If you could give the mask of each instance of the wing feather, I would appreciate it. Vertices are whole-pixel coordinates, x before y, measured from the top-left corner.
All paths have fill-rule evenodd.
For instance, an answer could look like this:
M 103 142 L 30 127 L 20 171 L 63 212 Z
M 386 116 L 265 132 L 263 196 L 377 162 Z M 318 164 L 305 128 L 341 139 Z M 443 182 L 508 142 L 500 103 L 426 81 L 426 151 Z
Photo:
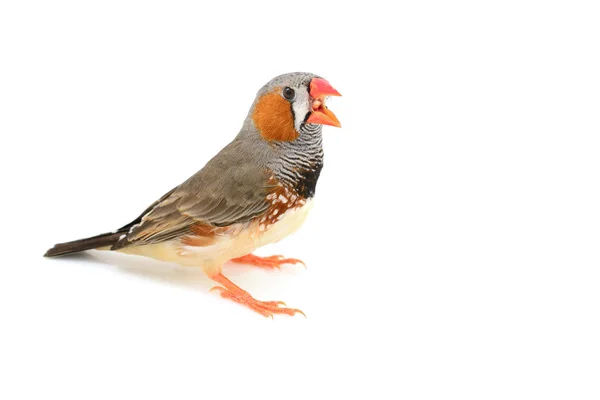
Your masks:
M 181 185 L 168 193 L 146 210 L 144 214 L 130 224 L 123 227 L 129 229 L 128 233 L 114 245 L 113 250 L 128 246 L 150 244 L 169 240 L 189 234 L 194 226 L 198 224 L 215 227 L 223 227 L 246 222 L 256 217 L 268 209 L 269 203 L 266 199 L 270 187 L 268 183 L 271 175 L 263 166 L 251 161 L 253 159 L 235 146 L 236 142 L 227 147 L 201 170 Z M 231 162 L 223 162 L 222 158 L 228 158 Z

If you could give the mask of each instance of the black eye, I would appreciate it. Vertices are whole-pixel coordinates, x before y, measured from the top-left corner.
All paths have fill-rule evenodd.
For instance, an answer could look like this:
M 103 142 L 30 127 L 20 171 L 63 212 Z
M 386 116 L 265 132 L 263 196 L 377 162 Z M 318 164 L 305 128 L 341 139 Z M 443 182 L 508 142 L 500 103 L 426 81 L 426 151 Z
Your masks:
M 293 101 L 295 99 L 296 95 L 295 91 L 291 88 L 289 87 L 285 87 L 283 90 L 282 94 L 285 99 L 289 101 Z

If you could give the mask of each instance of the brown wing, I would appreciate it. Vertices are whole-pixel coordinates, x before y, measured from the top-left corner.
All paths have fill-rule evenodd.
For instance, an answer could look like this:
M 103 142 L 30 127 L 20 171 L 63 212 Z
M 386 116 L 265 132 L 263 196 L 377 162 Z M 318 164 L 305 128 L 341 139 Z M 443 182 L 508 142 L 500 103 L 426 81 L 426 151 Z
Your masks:
M 246 222 L 263 213 L 268 209 L 269 203 L 266 198 L 273 185 L 269 183 L 270 175 L 263 166 L 259 165 L 249 157 L 244 157 L 243 153 L 227 151 L 231 145 L 214 158 L 200 171 L 164 197 L 139 219 L 139 223 L 131 225 L 128 232 L 111 248 L 115 250 L 131 245 L 140 245 L 160 242 L 183 236 L 191 232 L 192 227 L 199 225 L 221 227 Z

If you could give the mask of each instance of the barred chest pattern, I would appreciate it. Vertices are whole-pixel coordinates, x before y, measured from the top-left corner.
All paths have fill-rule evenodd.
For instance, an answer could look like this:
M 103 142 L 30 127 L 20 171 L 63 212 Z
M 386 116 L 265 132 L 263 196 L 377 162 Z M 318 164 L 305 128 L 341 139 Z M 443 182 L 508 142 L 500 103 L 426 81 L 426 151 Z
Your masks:
M 258 228 L 260 232 L 268 231 L 271 226 L 284 219 L 285 215 L 289 215 L 288 211 L 294 212 L 305 207 L 315 193 L 317 183 L 323 164 L 323 156 L 321 127 L 316 125 L 304 125 L 299 139 L 289 142 L 278 142 L 274 144 L 279 155 L 276 159 L 269 163 L 269 168 L 273 174 L 269 182 L 269 186 L 273 187 L 266 199 L 269 203 L 269 208 L 258 221 Z
M 322 129 L 321 125 L 317 125 L 307 124 L 302 126 L 301 134 L 295 141 L 283 142 L 278 142 L 274 144 L 280 156 L 268 165 L 269 169 L 273 172 L 277 181 L 281 183 L 290 190 L 294 191 L 296 195 L 306 199 L 310 199 L 314 196 L 318 179 L 323 166 Z

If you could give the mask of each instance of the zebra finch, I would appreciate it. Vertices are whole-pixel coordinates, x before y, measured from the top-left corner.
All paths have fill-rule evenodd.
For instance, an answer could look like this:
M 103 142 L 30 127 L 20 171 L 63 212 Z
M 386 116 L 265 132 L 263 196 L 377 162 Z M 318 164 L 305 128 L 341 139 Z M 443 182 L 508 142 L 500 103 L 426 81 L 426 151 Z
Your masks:
M 84 239 L 58 244 L 46 252 L 45 257 L 61 256 L 92 249 L 108 250 L 144 256 L 164 261 L 175 262 L 185 266 L 201 266 L 208 277 L 219 284 L 210 290 L 219 291 L 221 296 L 242 304 L 265 316 L 303 313 L 278 301 L 261 301 L 254 298 L 223 275 L 222 266 L 229 261 L 254 265 L 265 268 L 277 268 L 286 263 L 303 263 L 299 260 L 280 256 L 258 257 L 251 253 L 259 247 L 279 241 L 299 228 L 311 208 L 317 182 L 323 166 L 322 125 L 341 126 L 337 118 L 326 106 L 326 96 L 341 96 L 325 79 L 310 73 L 289 73 L 274 78 L 260 89 L 237 136 L 204 166 L 201 170 L 154 202 L 135 220 L 115 231 Z

